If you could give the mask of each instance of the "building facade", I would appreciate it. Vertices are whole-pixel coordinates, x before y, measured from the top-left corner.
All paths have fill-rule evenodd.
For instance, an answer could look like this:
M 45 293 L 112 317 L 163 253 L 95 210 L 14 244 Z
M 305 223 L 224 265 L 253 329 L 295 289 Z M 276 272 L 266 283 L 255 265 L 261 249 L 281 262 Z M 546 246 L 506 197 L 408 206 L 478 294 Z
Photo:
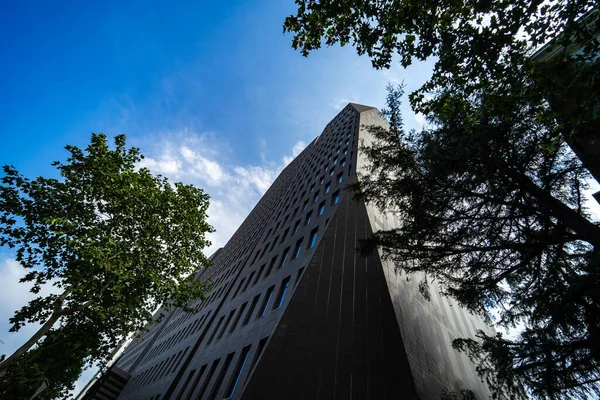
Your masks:
M 377 109 L 349 103 L 312 143 L 285 168 L 226 245 L 212 256 L 213 266 L 198 273 L 198 279 L 211 279 L 215 286 L 205 301 L 194 304 L 195 313 L 174 310 L 130 343 L 113 367 L 128 379 L 123 389 L 113 389 L 114 397 L 125 400 L 206 399 L 282 400 L 287 399 L 325 400 L 338 399 L 440 399 L 444 391 L 472 390 L 479 399 L 489 398 L 489 393 L 468 358 L 452 349 L 451 339 L 473 336 L 477 329 L 494 332 L 478 318 L 432 288 L 430 300 L 426 300 L 418 291 L 418 277 L 410 280 L 377 254 L 362 256 L 357 250 L 360 240 L 366 238 L 375 230 L 393 228 L 398 223 L 394 216 L 382 214 L 373 207 L 354 200 L 345 187 L 354 180 L 366 161 L 359 153 L 360 142 L 369 145 L 370 137 L 364 125 L 387 124 Z M 99 397 L 93 387 L 87 398 L 107 398 L 106 391 Z

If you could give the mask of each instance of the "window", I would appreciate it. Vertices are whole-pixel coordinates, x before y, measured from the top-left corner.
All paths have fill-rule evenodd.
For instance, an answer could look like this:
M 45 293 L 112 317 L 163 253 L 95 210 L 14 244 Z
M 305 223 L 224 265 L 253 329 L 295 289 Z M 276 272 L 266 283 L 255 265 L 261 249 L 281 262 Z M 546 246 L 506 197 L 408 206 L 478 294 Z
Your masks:
M 331 188 L 331 184 L 329 183 L 328 183 L 325 188 L 325 193 L 329 193 L 329 192 Z
M 292 215 L 292 217 L 295 217 L 297 214 L 299 210 L 299 207 L 296 207 Z
M 311 231 L 309 243 L 309 249 L 314 247 L 316 243 L 318 235 L 318 228 L 317 228 L 312 231 Z
M 275 256 L 272 258 L 266 273 L 265 276 L 265 277 L 269 276 L 272 271 L 274 265 L 277 259 L 277 256 Z
M 274 288 L 274 286 L 271 286 L 267 291 L 260 310 L 259 311 L 256 318 L 260 318 L 264 316 L 268 307 L 268 305 L 273 294 Z
M 248 279 L 245 286 L 242 290 L 241 293 L 244 293 L 246 291 L 250 284 L 256 272 L 257 271 L 253 271 L 248 278 Z
M 319 192 L 317 192 L 314 197 L 313 202 L 316 203 L 318 201 L 319 197 Z
M 336 169 L 332 168 L 329 173 L 330 176 L 333 176 L 335 171 L 335 170 Z
M 315 187 L 314 183 L 312 186 L 311 184 L 310 191 L 311 192 L 313 192 L 315 188 Z
M 266 267 L 266 263 L 260 267 L 259 272 L 256 277 L 253 283 L 252 284 L 253 286 L 257 283 L 260 278 Z
M 262 354 L 263 351 L 265 347 L 268 337 L 264 337 L 264 338 L 260 340 L 257 350 L 251 365 L 250 369 L 254 368 L 254 367 Z
M 324 201 L 320 204 L 319 208 L 318 215 L 322 215 L 324 213 L 325 207 L 325 201 Z
M 338 160 L 336 157 L 333 161 L 333 165 L 336 165 Z
M 337 182 L 338 184 L 342 183 L 343 179 L 343 173 L 339 173 L 341 174 L 338 174 L 337 178 Z
M 229 333 L 231 333 L 234 331 L 238 324 L 248 304 L 248 302 L 246 302 L 242 304 L 234 322 L 230 328 Z
M 289 253 L 290 248 L 289 247 L 285 249 L 282 255 L 282 257 L 280 263 L 279 268 L 282 268 L 287 260 Z
M 260 294 L 255 296 L 251 304 L 251 305 L 242 325 L 243 326 L 247 325 L 255 309 L 260 297 Z
M 303 240 L 303 238 L 302 238 L 297 241 L 294 252 L 294 256 L 293 258 L 295 259 L 299 257 L 301 251 Z
M 340 164 L 342 167 L 346 165 L 346 160 L 345 158 L 343 159 L 342 160 Z
M 219 320 L 213 332 L 206 345 L 209 345 L 212 341 L 214 337 L 219 329 L 225 317 L 223 314 Z
M 272 251 L 275 246 L 277 243 L 279 239 L 279 236 L 277 236 L 272 243 L 271 247 L 270 247 L 269 251 Z
M 209 373 L 206 378 L 197 397 L 198 398 L 202 398 L 217 368 L 220 361 L 220 359 L 216 359 L 213 363 L 209 372 Z
M 339 202 L 339 191 L 338 191 L 334 193 L 332 197 L 332 205 L 338 204 Z
M 209 400 L 215 400 L 218 392 L 230 365 L 235 353 L 230 353 L 226 358 L 226 359 L 224 363 L 218 376 L 217 380 L 214 385 L 211 393 L 209 397 Z
M 321 183 L 319 184 L 323 184 L 324 182 L 325 177 L 323 176 L 321 177 L 319 182 Z
M 303 211 L 305 211 L 309 203 L 309 202 L 307 199 L 304 203 L 303 207 Z
M 294 234 L 298 232 L 300 226 L 301 220 L 297 220 L 294 226 L 293 234 Z
M 230 398 L 233 396 L 236 389 L 240 381 L 241 376 L 248 359 L 249 353 L 251 346 L 249 345 L 242 349 L 237 365 L 235 369 L 230 383 L 225 393 L 225 398 Z
M 222 337 L 225 332 L 227 327 L 231 321 L 234 315 L 236 310 L 235 309 L 230 312 L 224 325 L 223 326 L 221 331 L 217 337 L 217 341 L 218 340 Z
M 288 227 L 284 232 L 281 239 L 280 243 L 283 243 L 286 238 L 288 234 L 290 229 Z
M 306 225 L 310 224 L 312 216 L 312 211 L 308 213 L 307 213 L 305 221 L 305 225 Z
M 276 300 L 274 304 L 273 309 L 277 309 L 281 307 L 285 298 L 286 293 L 289 286 L 290 278 L 289 276 L 283 280 Z

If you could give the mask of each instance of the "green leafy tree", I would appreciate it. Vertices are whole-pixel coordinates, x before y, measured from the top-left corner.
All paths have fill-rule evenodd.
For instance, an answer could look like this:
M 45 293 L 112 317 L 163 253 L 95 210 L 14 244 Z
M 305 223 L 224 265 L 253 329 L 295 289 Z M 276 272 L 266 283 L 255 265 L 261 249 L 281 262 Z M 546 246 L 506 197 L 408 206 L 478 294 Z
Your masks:
M 208 266 L 209 262 L 202 251 L 209 244 L 205 235 L 214 230 L 207 222 L 208 195 L 198 188 L 180 183 L 171 184 L 165 177 L 152 175 L 147 168 L 138 168 L 138 164 L 143 157 L 137 148 L 127 148 L 124 134 L 115 137 L 115 148 L 111 149 L 104 134 L 93 134 L 90 145 L 84 150 L 71 146 L 66 147 L 70 155 L 66 163 L 56 162 L 52 164 L 60 171 L 61 179 L 45 178 L 27 179 L 10 166 L 5 166 L 0 188 L 0 245 L 14 249 L 17 261 L 29 272 L 20 281 L 32 284 L 31 292 L 38 294 L 44 285 L 54 285 L 56 293 L 35 298 L 16 312 L 11 319 L 12 331 L 17 331 L 27 323 L 40 323 L 41 327 L 25 344 L 0 363 L 0 382 L 7 388 L 16 382 L 6 380 L 25 371 L 33 376 L 31 360 L 42 373 L 56 373 L 49 368 L 55 356 L 62 355 L 60 366 L 66 370 L 58 381 L 65 384 L 75 378 L 83 365 L 93 363 L 105 364 L 112 348 L 124 337 L 144 327 L 160 304 L 170 307 L 185 307 L 189 302 L 204 297 L 208 284 L 195 279 L 194 271 Z M 69 357 L 56 349 L 70 349 L 74 355 Z
M 437 58 L 432 78 L 418 91 L 410 95 L 412 104 L 426 113 L 430 110 L 425 96 L 426 92 L 449 89 L 469 93 L 510 76 L 527 64 L 532 51 L 550 40 L 566 49 L 555 58 L 557 62 L 572 58 L 582 62 L 595 60 L 600 50 L 600 25 L 598 2 L 590 0 L 529 1 L 525 0 L 451 1 L 428 1 L 406 0 L 399 1 L 329 0 L 296 0 L 298 7 L 297 14 L 287 16 L 283 30 L 294 34 L 292 45 L 306 56 L 323 45 L 352 44 L 359 54 L 369 56 L 375 68 L 388 68 L 397 54 L 403 67 L 411 65 L 414 60 L 425 60 L 431 57 Z M 567 47 L 575 43 L 582 48 L 576 53 Z M 577 22 L 586 15 L 590 16 L 584 24 Z M 596 101 L 588 104 L 598 104 L 598 93 L 592 93 Z M 559 76 L 560 70 L 545 71 Z
M 553 399 L 563 395 L 583 397 L 600 388 L 600 226 L 592 221 L 583 203 L 588 173 L 564 141 L 557 142 L 551 129 L 562 129 L 558 123 L 551 127 L 540 116 L 547 110 L 532 108 L 528 97 L 539 96 L 533 87 L 518 87 L 524 91 L 520 103 L 503 91 L 486 90 L 475 100 L 466 101 L 450 93 L 440 96 L 446 100 L 430 121 L 433 127 L 419 132 L 404 132 L 400 110 L 401 89 L 391 88 L 385 113 L 391 128 L 369 127 L 375 139 L 372 146 L 362 148 L 370 162 L 354 188 L 359 195 L 386 211 L 395 213 L 401 222 L 397 229 L 377 232 L 365 245 L 365 251 L 379 247 L 387 258 L 408 273 L 420 271 L 438 283 L 444 292 L 472 311 L 488 318 L 491 309 L 498 313 L 497 326 L 507 328 L 522 327 L 521 335 L 513 339 L 478 332 L 477 337 L 454 340 L 454 347 L 468 352 L 479 365 L 478 370 L 498 395 L 509 392 L 513 396 L 521 395 L 523 386 L 535 397 Z M 420 285 L 426 295 L 427 285 Z
M 403 132 L 399 109 L 400 93 L 396 88 L 389 93 L 387 114 L 392 129 L 371 128 L 378 139 L 373 147 L 366 149 L 372 168 L 355 189 L 387 211 L 396 212 L 404 222 L 401 229 L 375 234 L 369 247 L 378 246 L 404 270 L 424 272 L 437 280 L 447 293 L 472 310 L 484 314 L 492 308 L 500 312 L 499 326 L 526 325 L 522 335 L 514 340 L 498 337 L 465 338 L 455 342 L 455 347 L 469 352 L 479 363 L 479 372 L 498 390 L 519 394 L 523 386 L 536 397 L 585 396 L 588 391 L 598 391 L 600 353 L 598 280 L 600 227 L 590 219 L 582 203 L 587 171 L 570 150 L 600 143 L 600 69 L 600 6 L 591 0 L 450 2 L 396 1 L 331 1 L 297 0 L 298 12 L 286 19 L 283 30 L 294 34 L 292 46 L 306 55 L 323 45 L 350 44 L 371 59 L 375 68 L 388 68 L 396 55 L 404 68 L 416 60 L 436 59 L 433 75 L 424 86 L 409 96 L 413 109 L 426 115 L 432 127 L 421 132 Z M 582 159 L 596 176 L 600 176 L 600 154 Z M 543 54 L 546 61 L 532 58 L 537 48 L 551 40 L 552 44 Z

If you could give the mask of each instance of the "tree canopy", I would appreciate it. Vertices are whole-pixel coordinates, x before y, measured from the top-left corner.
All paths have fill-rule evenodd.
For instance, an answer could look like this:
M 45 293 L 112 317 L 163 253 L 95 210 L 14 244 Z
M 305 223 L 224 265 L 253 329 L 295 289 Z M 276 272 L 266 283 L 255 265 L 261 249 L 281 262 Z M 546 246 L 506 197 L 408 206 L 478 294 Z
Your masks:
M 31 292 L 38 294 L 45 285 L 53 285 L 55 293 L 35 298 L 16 312 L 11 319 L 12 331 L 17 331 L 28 323 L 40 323 L 41 327 L 24 345 L 0 364 L 0 393 L 6 393 L 20 384 L 23 389 L 20 395 L 25 396 L 37 387 L 44 376 L 52 380 L 51 373 L 56 377 L 50 392 L 64 394 L 84 366 L 93 363 L 104 365 L 111 351 L 122 339 L 144 327 L 152 318 L 157 306 L 184 307 L 189 302 L 203 297 L 209 283 L 195 280 L 193 272 L 210 264 L 202 250 L 211 243 L 205 237 L 214 230 L 207 222 L 208 195 L 198 188 L 180 183 L 171 183 L 165 178 L 137 166 L 143 157 L 137 148 L 127 148 L 125 135 L 115 136 L 115 147 L 111 149 L 104 134 L 93 134 L 89 146 L 84 150 L 71 146 L 66 147 L 70 155 L 65 163 L 53 163 L 60 173 L 60 179 L 40 177 L 32 179 L 22 176 L 13 166 L 5 166 L 0 188 L 0 245 L 13 249 L 17 261 L 28 271 L 21 282 L 32 284 Z M 28 376 L 28 381 L 19 380 L 24 374 Z
M 367 249 L 378 245 L 386 256 L 407 272 L 422 272 L 439 283 L 444 291 L 472 311 L 485 316 L 494 309 L 498 314 L 497 326 L 508 328 L 522 326 L 521 336 L 512 340 L 499 335 L 491 337 L 479 332 L 479 342 L 466 337 L 453 343 L 480 362 L 480 371 L 498 391 L 507 390 L 519 394 L 523 386 L 539 398 L 555 398 L 559 394 L 580 395 L 599 388 L 596 382 L 600 380 L 600 226 L 592 222 L 582 201 L 588 173 L 564 141 L 557 143 L 547 131 L 549 127 L 537 119 L 538 111 L 490 90 L 476 102 L 447 101 L 445 110 L 436 114 L 434 127 L 418 132 L 404 132 L 399 107 L 402 90 L 391 88 L 385 113 L 391 123 L 391 128 L 369 127 L 375 138 L 372 147 L 363 147 L 371 163 L 355 188 L 362 197 L 399 217 L 400 225 L 397 229 L 376 232 L 367 244 Z
M 376 138 L 372 147 L 363 148 L 372 164 L 354 188 L 360 196 L 399 216 L 400 228 L 376 233 L 365 248 L 378 247 L 400 267 L 409 272 L 424 272 L 465 307 L 484 315 L 495 309 L 500 327 L 525 326 L 520 336 L 514 339 L 478 333 L 479 338 L 464 338 L 453 343 L 458 348 L 469 352 L 496 393 L 529 394 L 539 398 L 584 397 L 591 391 L 598 394 L 600 375 L 600 289 L 600 226 L 591 220 L 585 207 L 583 194 L 589 174 L 568 145 L 597 144 L 600 113 L 600 34 L 599 5 L 593 0 L 541 2 L 492 0 L 483 2 L 375 1 L 331 1 L 297 0 L 297 14 L 286 18 L 283 31 L 294 33 L 292 45 L 306 56 L 323 45 L 350 44 L 371 59 L 375 68 L 388 68 L 396 55 L 403 67 L 417 60 L 437 58 L 431 80 L 409 96 L 413 109 L 426 115 L 430 125 L 419 132 L 404 132 L 399 107 L 402 90 L 391 88 L 385 113 L 391 124 L 391 129 L 370 128 Z M 585 160 L 588 167 L 595 163 L 594 175 L 600 172 L 598 158 L 593 155 Z M 547 46 L 532 57 L 547 42 Z

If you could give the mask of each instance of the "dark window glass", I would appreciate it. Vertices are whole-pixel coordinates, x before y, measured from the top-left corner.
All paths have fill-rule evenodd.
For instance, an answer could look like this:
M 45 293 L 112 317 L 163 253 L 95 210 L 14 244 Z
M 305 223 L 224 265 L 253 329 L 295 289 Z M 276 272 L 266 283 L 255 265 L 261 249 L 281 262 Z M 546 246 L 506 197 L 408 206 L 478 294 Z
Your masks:
M 274 286 L 271 286 L 267 291 L 264 298 L 263 303 L 257 315 L 257 318 L 260 318 L 264 316 L 268 307 L 268 305 L 273 294 L 274 288 Z
M 285 264 L 289 255 L 290 248 L 289 247 L 285 249 L 282 255 L 280 263 L 279 268 L 282 268 Z
M 247 362 L 251 346 L 249 345 L 243 348 L 239 358 L 230 383 L 225 395 L 226 398 L 230 398 L 233 396 L 238 385 L 245 366 Z
M 324 213 L 325 207 L 325 202 L 322 202 L 319 207 L 318 215 L 322 215 Z
M 223 365 L 209 397 L 210 400 L 215 400 L 218 392 L 230 365 L 235 353 L 230 353 L 226 358 L 226 359 Z
M 314 247 L 316 243 L 318 236 L 318 228 L 312 231 L 310 236 L 309 247 L 308 247 L 309 249 Z
M 246 316 L 242 325 L 243 326 L 245 326 L 249 322 L 253 312 L 254 312 L 255 309 L 260 297 L 260 293 L 259 295 L 255 296 L 252 302 L 248 312 Z
M 303 239 L 304 238 L 302 238 L 297 241 L 294 252 L 294 258 L 298 258 L 301 252 L 302 245 Z
M 332 199 L 332 204 L 334 205 L 339 203 L 339 191 L 337 191 L 337 192 L 333 194 Z
M 273 309 L 277 309 L 281 307 L 285 298 L 289 286 L 290 278 L 289 276 L 283 280 L 276 300 L 274 304 L 274 305 Z

